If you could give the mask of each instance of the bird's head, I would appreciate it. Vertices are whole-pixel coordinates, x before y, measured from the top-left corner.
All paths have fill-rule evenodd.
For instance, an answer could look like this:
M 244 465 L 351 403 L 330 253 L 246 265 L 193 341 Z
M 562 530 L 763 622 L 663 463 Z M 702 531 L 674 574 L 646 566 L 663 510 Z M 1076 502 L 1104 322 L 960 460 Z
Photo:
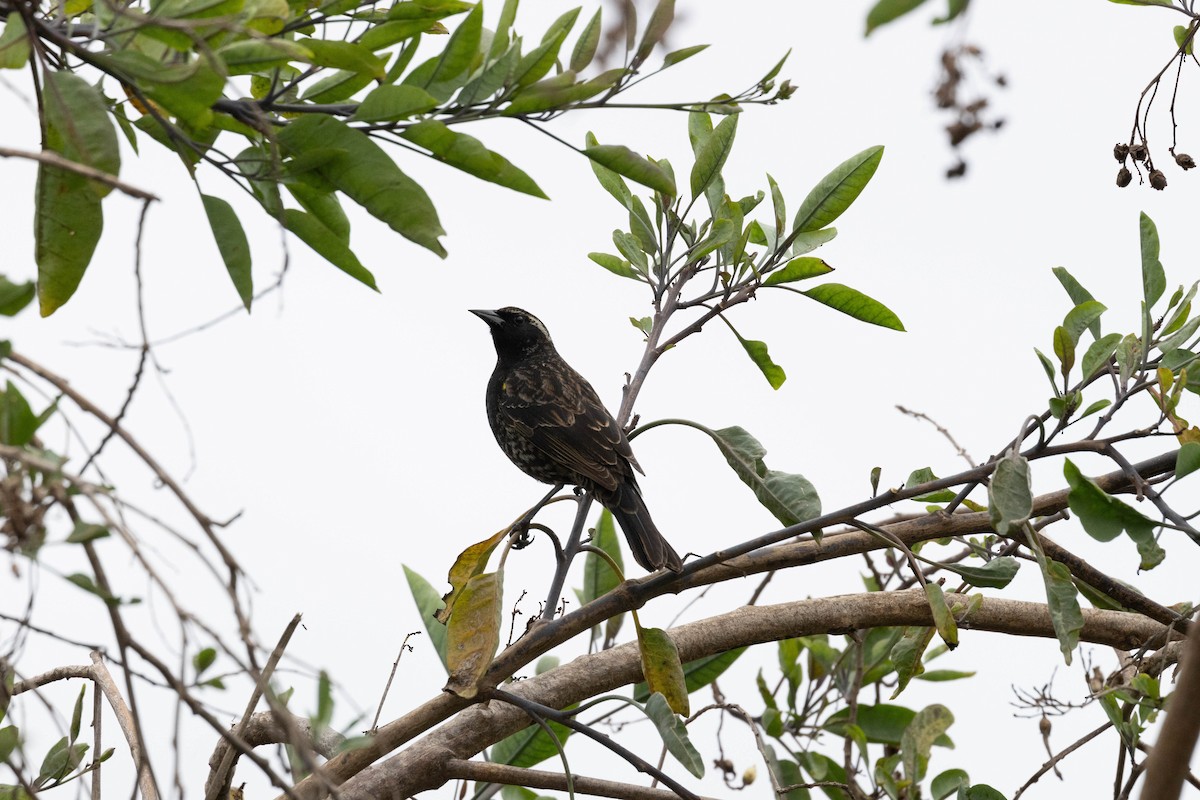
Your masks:
M 471 312 L 485 321 L 490 329 L 498 356 L 503 361 L 513 361 L 536 354 L 541 351 L 553 351 L 554 347 L 546 327 L 537 317 L 522 309 L 514 307 L 506 307 L 495 310 L 471 310 Z

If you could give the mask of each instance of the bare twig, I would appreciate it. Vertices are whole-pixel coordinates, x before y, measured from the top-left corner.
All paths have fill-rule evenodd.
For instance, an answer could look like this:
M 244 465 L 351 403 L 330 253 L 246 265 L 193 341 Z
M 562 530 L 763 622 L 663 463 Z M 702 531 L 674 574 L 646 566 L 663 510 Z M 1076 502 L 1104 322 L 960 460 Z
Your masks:
M 72 161 L 51 150 L 29 151 L 5 147 L 0 147 L 0 157 L 12 157 L 33 160 L 45 165 L 74 173 L 89 179 L 95 180 L 120 191 L 132 197 L 149 202 L 160 200 L 156 195 L 123 182 L 115 176 L 84 164 Z

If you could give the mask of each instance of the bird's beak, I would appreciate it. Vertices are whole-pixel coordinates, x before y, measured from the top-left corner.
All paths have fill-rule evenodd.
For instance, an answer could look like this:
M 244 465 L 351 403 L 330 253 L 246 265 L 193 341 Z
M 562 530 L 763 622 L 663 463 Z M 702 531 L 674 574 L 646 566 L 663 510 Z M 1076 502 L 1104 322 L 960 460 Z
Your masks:
M 490 310 L 484 310 L 472 309 L 470 312 L 485 321 L 491 327 L 495 327 L 501 325 L 503 320 L 496 311 Z

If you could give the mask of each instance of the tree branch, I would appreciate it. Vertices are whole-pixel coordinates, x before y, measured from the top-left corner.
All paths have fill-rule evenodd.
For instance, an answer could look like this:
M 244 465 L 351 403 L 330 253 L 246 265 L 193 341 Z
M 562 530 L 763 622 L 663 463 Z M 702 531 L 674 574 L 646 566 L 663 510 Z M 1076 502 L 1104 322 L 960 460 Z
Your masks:
M 749 607 L 669 630 L 684 662 L 743 646 L 820 633 L 838 633 L 864 628 L 933 624 L 929 607 L 923 591 L 865 593 L 767 606 Z M 518 709 L 495 702 L 472 706 L 406 750 L 344 783 L 339 792 L 339 800 L 365 800 L 382 796 L 408 796 L 443 785 L 448 776 L 446 770 L 451 760 L 468 758 L 530 724 L 526 713 Z M 609 650 L 581 657 L 561 667 L 510 686 L 509 692 L 552 708 L 561 708 L 641 679 L 640 655 L 633 642 Z M 960 630 L 988 630 L 1012 635 L 1054 638 L 1051 616 L 1044 604 L 987 598 L 978 610 L 960 622 Z M 1137 614 L 1089 609 L 1085 611 L 1081 640 L 1131 649 L 1168 636 L 1168 628 Z M 297 793 L 308 798 L 317 785 L 297 786 Z M 948 602 L 966 604 L 967 597 L 949 593 Z
M 543 626 L 538 626 L 499 654 L 480 685 L 493 687 L 549 650 L 617 614 L 642 605 L 657 596 L 758 573 L 869 552 L 884 547 L 877 538 L 857 531 L 827 534 L 818 545 L 815 541 L 791 543 L 758 550 L 721 564 L 710 562 L 699 570 L 691 562 L 680 575 L 664 573 L 627 581 L 602 597 Z M 348 780 L 374 762 L 470 705 L 468 701 L 443 693 L 381 728 L 372 745 L 339 755 L 325 765 L 327 777 L 339 782 Z M 960 513 L 951 515 L 931 514 L 883 526 L 908 544 L 951 536 L 993 532 L 986 513 Z M 899 499 L 957 485 L 953 479 L 945 479 L 889 495 L 890 499 L 857 505 L 759 537 L 776 541 L 836 523 L 839 518 L 860 515 Z M 1176 456 L 1173 450 L 1134 465 L 1143 479 L 1172 472 Z M 1034 514 L 1041 517 L 1067 508 L 1067 489 L 1035 497 Z M 1092 479 L 1108 493 L 1118 493 L 1131 488 L 1129 476 L 1121 469 Z M 324 789 L 309 777 L 295 785 L 295 794 L 304 800 L 314 800 L 324 795 Z M 455 757 L 469 758 L 474 752 Z
M 527 787 L 534 789 L 568 791 L 567 775 L 486 762 L 451 759 L 445 765 L 448 778 Z M 645 787 L 583 776 L 573 775 L 572 780 L 575 793 L 628 800 L 677 800 L 677 795 L 672 791 Z

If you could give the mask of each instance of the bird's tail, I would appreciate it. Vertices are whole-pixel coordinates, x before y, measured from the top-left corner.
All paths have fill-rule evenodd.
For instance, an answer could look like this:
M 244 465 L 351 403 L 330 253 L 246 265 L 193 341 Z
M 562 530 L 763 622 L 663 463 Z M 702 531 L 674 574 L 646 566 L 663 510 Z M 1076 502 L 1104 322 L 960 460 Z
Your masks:
M 631 480 L 621 483 L 614 492 L 596 492 L 597 499 L 609 510 L 624 533 L 634 558 L 647 571 L 653 572 L 664 567 L 678 573 L 682 568 L 682 559 L 655 526 L 636 483 Z

